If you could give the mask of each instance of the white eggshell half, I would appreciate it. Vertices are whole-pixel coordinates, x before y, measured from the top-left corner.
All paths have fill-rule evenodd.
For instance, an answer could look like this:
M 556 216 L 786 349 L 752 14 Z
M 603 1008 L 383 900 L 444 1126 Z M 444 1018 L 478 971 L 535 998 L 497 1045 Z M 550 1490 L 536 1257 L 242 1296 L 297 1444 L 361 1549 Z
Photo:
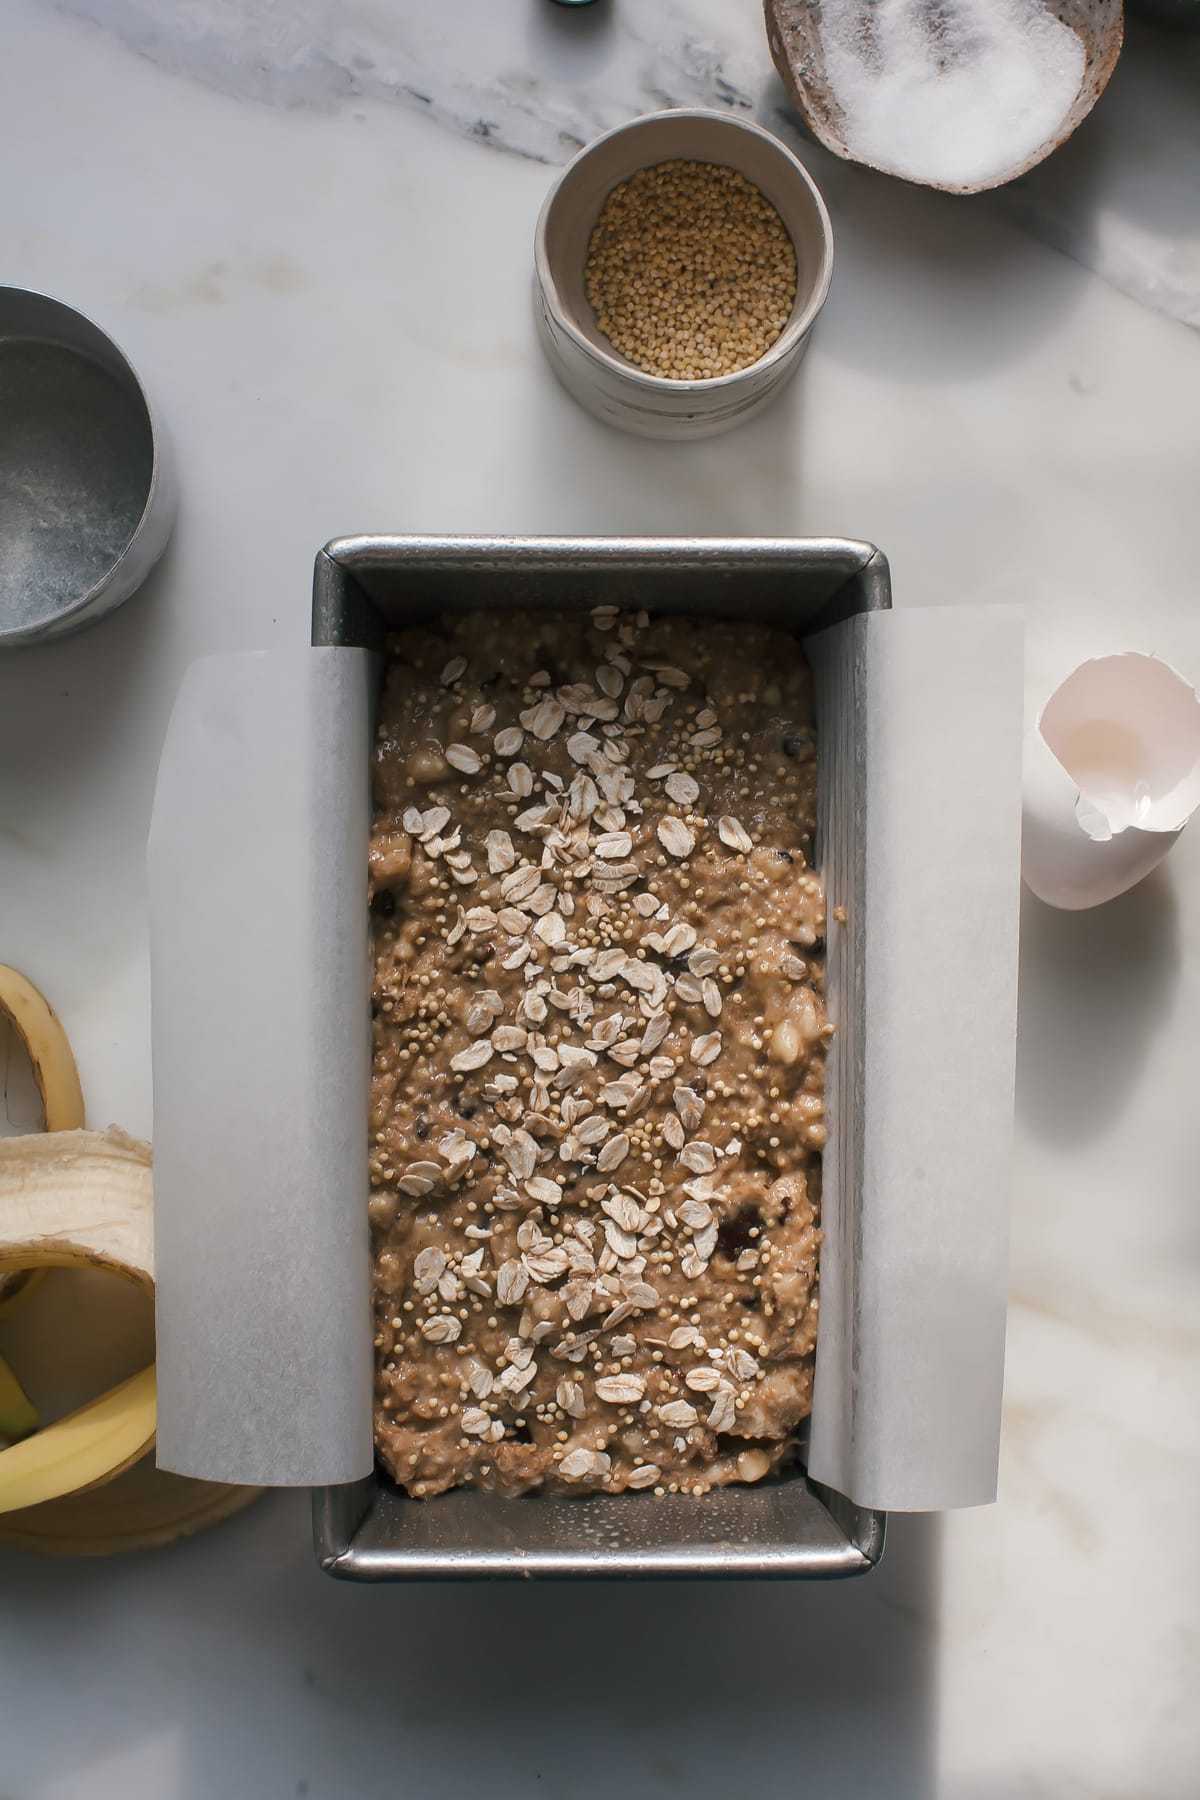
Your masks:
M 1089 660 L 1073 671 L 1049 698 L 1026 740 L 1024 753 L 1022 875 L 1035 895 L 1057 908 L 1080 909 L 1103 903 L 1135 885 L 1163 858 L 1200 802 L 1200 698 L 1178 672 L 1151 655 L 1129 653 Z

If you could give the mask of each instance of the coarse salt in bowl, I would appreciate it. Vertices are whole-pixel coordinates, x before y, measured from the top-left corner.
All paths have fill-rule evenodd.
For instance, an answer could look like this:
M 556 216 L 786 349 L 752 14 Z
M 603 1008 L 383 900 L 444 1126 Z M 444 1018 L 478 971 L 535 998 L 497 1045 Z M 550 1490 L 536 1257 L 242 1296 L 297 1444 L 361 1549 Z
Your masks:
M 784 85 L 817 139 L 835 155 L 907 181 L 955 193 L 976 193 L 1000 186 L 1031 170 L 1070 136 L 1104 90 L 1122 46 L 1122 0 L 764 0 L 769 46 Z
M 535 240 L 535 310 L 540 336 L 554 372 L 573 397 L 601 420 L 638 435 L 675 440 L 698 439 L 724 432 L 754 415 L 774 398 L 797 368 L 829 288 L 833 258 L 832 229 L 822 197 L 801 162 L 774 136 L 742 118 L 705 109 L 682 109 L 641 117 L 592 141 L 566 166 L 548 193 L 538 221 Z M 672 161 L 706 163 L 734 169 L 750 182 L 776 211 L 795 251 L 797 290 L 786 325 L 764 354 L 741 370 L 699 379 L 681 380 L 646 372 L 618 351 L 600 329 L 587 292 L 585 273 L 593 229 L 613 189 L 641 170 Z

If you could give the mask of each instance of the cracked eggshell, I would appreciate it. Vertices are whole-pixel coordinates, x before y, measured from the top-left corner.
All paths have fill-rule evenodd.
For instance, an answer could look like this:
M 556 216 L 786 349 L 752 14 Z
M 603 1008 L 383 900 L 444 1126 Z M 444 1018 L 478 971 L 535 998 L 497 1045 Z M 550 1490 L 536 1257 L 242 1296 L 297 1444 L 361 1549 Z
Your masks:
M 1150 654 L 1126 653 L 1092 659 L 1078 666 L 1049 697 L 1026 740 L 1023 770 L 1022 874 L 1027 885 L 1042 900 L 1061 909 L 1081 909 L 1100 904 L 1130 889 L 1161 861 L 1200 802 L 1200 698 L 1180 673 Z

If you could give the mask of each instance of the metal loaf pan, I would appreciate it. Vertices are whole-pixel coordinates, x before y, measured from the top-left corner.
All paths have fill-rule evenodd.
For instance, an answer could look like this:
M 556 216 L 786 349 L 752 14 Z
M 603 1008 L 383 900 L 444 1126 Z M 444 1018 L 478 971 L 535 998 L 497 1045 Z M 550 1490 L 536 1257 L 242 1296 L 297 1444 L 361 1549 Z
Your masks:
M 877 1563 L 883 1549 L 884 1517 L 808 1480 L 801 1468 L 761 1486 L 715 1490 L 706 1497 L 649 1495 L 509 1498 L 463 1490 L 426 1502 L 412 1501 L 381 1475 L 349 1486 L 317 1490 L 314 1499 L 314 1538 L 319 1561 L 334 1576 L 357 1580 L 504 1577 L 838 1577 L 865 1573 Z M 870 545 L 837 539 L 624 539 L 360 537 L 332 541 L 317 557 L 314 585 L 312 643 L 382 649 L 388 631 L 446 611 L 586 609 L 602 603 L 730 619 L 754 618 L 802 636 L 891 603 L 887 563 Z

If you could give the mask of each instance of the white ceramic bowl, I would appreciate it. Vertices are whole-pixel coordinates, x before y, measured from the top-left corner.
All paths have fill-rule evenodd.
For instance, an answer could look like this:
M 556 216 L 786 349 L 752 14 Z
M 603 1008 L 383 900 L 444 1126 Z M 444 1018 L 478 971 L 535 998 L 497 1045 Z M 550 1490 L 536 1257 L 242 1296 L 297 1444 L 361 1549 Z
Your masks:
M 550 190 L 538 220 L 535 244 L 535 306 L 539 331 L 552 367 L 570 394 L 599 419 L 641 436 L 682 440 L 713 436 L 751 417 L 774 398 L 798 366 L 830 285 L 833 257 L 832 228 L 822 197 L 802 164 L 776 137 L 735 115 L 699 109 L 682 109 L 641 117 L 594 140 L 567 165 Z M 797 293 L 790 318 L 776 342 L 757 362 L 735 373 L 697 381 L 677 381 L 643 372 L 616 351 L 600 331 L 585 291 L 584 269 L 592 230 L 611 189 L 641 169 L 677 158 L 733 167 L 755 185 L 778 212 L 792 242 L 797 259 Z

